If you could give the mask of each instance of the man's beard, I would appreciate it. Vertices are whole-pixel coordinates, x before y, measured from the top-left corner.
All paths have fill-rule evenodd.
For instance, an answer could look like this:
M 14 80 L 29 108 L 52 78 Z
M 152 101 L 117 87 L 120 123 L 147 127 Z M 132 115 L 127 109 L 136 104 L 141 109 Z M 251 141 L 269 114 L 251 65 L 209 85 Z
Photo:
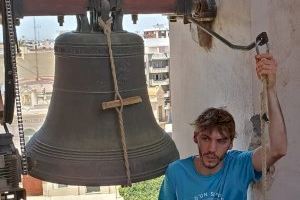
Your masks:
M 199 156 L 201 161 L 204 167 L 209 169 L 213 169 L 217 167 L 223 160 L 225 156 L 226 152 L 221 156 L 220 157 L 218 156 L 214 153 L 208 152 L 209 153 L 204 153 L 204 155 L 201 151 L 199 154 Z M 215 160 L 216 160 L 214 165 L 207 165 L 204 160 L 206 157 L 207 159 L 207 155 L 210 159 L 211 158 Z

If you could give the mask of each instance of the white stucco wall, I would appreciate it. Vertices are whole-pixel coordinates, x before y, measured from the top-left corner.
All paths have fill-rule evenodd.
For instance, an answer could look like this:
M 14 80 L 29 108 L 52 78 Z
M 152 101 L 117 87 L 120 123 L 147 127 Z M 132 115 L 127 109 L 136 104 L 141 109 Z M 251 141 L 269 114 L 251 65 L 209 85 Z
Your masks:
M 250 117 L 253 113 L 252 96 L 252 82 L 253 70 L 251 53 L 233 50 L 216 40 L 213 40 L 213 47 L 210 52 L 207 52 L 194 41 L 193 31 L 195 27 L 183 24 L 180 19 L 178 22 L 170 24 L 171 31 L 170 35 L 171 57 L 170 71 L 171 75 L 171 93 L 173 113 L 174 131 L 174 140 L 176 141 L 182 157 L 190 154 L 195 151 L 192 144 L 193 128 L 189 125 L 202 111 L 208 107 L 213 106 L 217 107 L 224 106 L 233 114 L 237 121 L 237 130 L 238 134 L 236 146 L 245 150 L 248 140 L 244 137 L 248 134 L 243 132 L 248 125 Z M 219 5 L 219 13 L 214 26 L 215 31 L 227 38 L 232 42 L 248 44 L 252 40 L 250 31 L 251 23 L 249 16 L 250 14 L 250 3 L 243 1 L 235 1 L 235 10 L 240 10 L 232 15 L 227 13 L 232 13 L 232 3 L 223 3 Z
M 256 77 L 254 67 L 254 60 L 255 50 L 248 52 L 235 51 L 215 39 L 213 41 L 213 49 L 208 53 L 195 42 L 195 27 L 183 24 L 180 19 L 178 22 L 170 24 L 171 63 L 170 67 L 173 128 L 173 136 L 182 157 L 198 152 L 192 141 L 193 129 L 189 124 L 206 108 L 212 106 L 225 106 L 235 117 L 238 135 L 234 147 L 238 149 L 247 149 L 252 132 L 251 116 L 259 112 L 259 83 Z M 279 65 L 278 74 L 278 96 L 281 103 L 287 126 L 289 144 L 288 155 L 277 163 L 273 185 L 270 192 L 270 199 L 299 199 L 300 165 L 299 151 L 300 131 L 299 115 L 300 111 L 300 69 L 299 65 L 300 57 L 300 35 L 299 31 L 300 21 L 300 0 L 230 0 L 222 1 L 218 0 L 218 15 L 214 25 L 214 30 L 235 44 L 243 44 L 247 45 L 254 40 L 257 34 L 263 31 L 267 31 L 271 44 L 271 51 L 278 61 Z
M 299 144 L 300 140 L 300 125 L 299 121 L 300 105 L 300 66 L 299 68 L 300 56 L 300 1 L 296 0 L 282 0 L 266 1 L 256 0 L 252 2 L 251 12 L 252 26 L 251 30 L 254 35 L 262 28 L 265 27 L 270 36 L 271 46 L 271 50 L 277 59 L 279 64 L 278 81 L 278 96 L 281 102 L 287 128 L 289 145 L 287 156 L 278 162 L 276 166 L 277 168 L 270 194 L 270 199 L 274 200 L 285 199 L 299 199 L 300 165 L 300 155 L 299 157 L 300 148 Z

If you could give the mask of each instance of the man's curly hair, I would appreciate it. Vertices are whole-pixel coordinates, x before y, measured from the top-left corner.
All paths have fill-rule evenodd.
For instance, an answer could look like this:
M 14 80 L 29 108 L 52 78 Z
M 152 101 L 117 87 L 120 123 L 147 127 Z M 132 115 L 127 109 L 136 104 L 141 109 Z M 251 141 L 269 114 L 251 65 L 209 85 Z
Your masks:
M 192 125 L 194 125 L 197 132 L 208 131 L 206 130 L 211 131 L 216 128 L 222 135 L 229 136 L 232 141 L 235 137 L 236 136 L 235 127 L 235 122 L 232 115 L 227 111 L 223 109 L 219 108 L 215 108 L 211 107 L 213 108 L 209 108 L 199 115 Z

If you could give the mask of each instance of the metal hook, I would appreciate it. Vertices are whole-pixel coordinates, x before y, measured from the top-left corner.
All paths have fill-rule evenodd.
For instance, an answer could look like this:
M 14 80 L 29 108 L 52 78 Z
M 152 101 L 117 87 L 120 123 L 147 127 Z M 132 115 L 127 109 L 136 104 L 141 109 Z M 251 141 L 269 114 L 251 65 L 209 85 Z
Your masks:
M 233 49 L 243 50 L 244 51 L 248 51 L 254 48 L 255 46 L 257 54 L 260 54 L 259 47 L 260 46 L 266 45 L 266 52 L 269 53 L 269 46 L 267 33 L 265 32 L 260 33 L 257 37 L 255 42 L 253 42 L 247 46 L 243 45 L 237 45 L 233 44 L 217 33 L 212 30 L 205 27 L 196 20 L 195 19 L 190 17 L 189 20 L 194 23 L 201 29 L 208 34 L 224 43 L 225 44 L 229 47 Z
M 208 29 L 201 24 L 196 20 L 193 18 L 189 18 L 190 21 L 194 23 L 201 29 L 208 34 L 224 43 L 224 44 L 233 49 L 243 50 L 244 51 L 248 51 L 254 48 L 255 46 L 255 42 L 253 42 L 247 46 L 241 45 L 237 45 L 233 44 L 217 33 L 212 30 Z

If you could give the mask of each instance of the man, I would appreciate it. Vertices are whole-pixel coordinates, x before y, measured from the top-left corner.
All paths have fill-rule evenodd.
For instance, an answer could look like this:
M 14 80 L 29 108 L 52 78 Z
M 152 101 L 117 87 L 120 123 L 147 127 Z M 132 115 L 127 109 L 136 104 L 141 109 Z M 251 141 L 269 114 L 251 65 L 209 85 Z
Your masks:
M 235 123 L 231 114 L 224 110 L 215 108 L 209 108 L 200 115 L 195 121 L 194 141 L 198 147 L 199 155 L 176 161 L 170 164 L 166 171 L 165 178 L 162 184 L 159 196 L 159 200 L 247 200 L 247 189 L 250 183 L 257 180 L 261 177 L 263 152 L 261 146 L 253 151 L 241 151 L 231 150 L 235 136 Z M 267 93 L 270 124 L 269 127 L 269 134 L 270 142 L 267 148 L 267 167 L 269 167 L 286 154 L 287 150 L 287 141 L 285 125 L 280 106 L 276 93 L 276 71 L 277 65 L 271 54 L 256 55 L 256 71 L 259 78 L 263 76 L 267 77 L 268 87 Z

